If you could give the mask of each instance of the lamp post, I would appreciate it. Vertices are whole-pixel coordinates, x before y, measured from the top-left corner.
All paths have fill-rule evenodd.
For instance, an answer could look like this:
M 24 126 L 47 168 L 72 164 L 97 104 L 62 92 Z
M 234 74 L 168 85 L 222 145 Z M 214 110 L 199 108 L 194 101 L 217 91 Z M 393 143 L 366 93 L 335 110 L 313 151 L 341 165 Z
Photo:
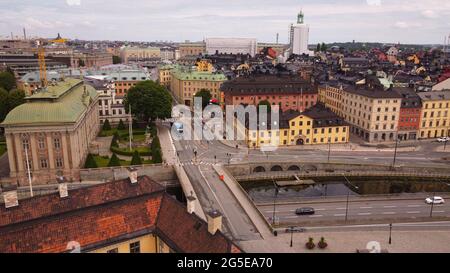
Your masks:
M 390 228 L 389 233 L 389 242 L 387 243 L 391 244 L 392 242 L 392 235 L 391 237 L 392 233 L 392 223 L 389 224 L 389 230 Z
M 331 145 L 331 139 L 329 136 L 328 141 L 328 158 L 327 162 L 329 163 L 330 159 Z
M 291 225 L 290 230 L 291 234 L 290 247 L 293 247 L 293 235 L 294 227 L 292 226 Z
M 276 215 L 275 217 L 276 209 L 276 199 L 278 195 L 279 191 L 277 186 L 274 180 L 271 181 L 273 182 L 275 191 L 274 191 L 273 208 L 272 225 L 273 227 L 275 224 L 275 219 Z
M 395 168 L 396 158 L 397 153 L 398 141 L 398 134 L 396 138 L 395 145 L 394 154 L 392 167 L 393 169 Z
M 347 222 L 348 216 L 349 199 L 350 193 L 350 188 L 348 187 L 346 203 L 346 209 L 345 218 L 345 222 Z M 359 189 L 359 187 L 355 185 L 354 185 L 351 183 L 350 182 L 344 174 L 343 175 L 343 176 L 349 185 L 353 186 L 355 189 Z

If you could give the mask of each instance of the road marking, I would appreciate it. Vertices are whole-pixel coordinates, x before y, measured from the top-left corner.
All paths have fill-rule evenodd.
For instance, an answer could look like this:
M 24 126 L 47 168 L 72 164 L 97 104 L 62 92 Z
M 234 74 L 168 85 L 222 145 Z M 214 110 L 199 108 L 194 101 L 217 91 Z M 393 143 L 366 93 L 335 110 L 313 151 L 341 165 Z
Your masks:
M 385 208 L 396 208 L 398 206 L 382 206 Z
M 314 210 L 318 211 L 324 211 L 326 209 L 322 208 L 319 208 Z
M 345 207 L 343 208 L 334 208 L 337 210 L 347 209 Z
M 360 209 L 372 209 L 374 207 L 360 207 Z
M 444 213 L 446 211 L 433 211 L 433 213 Z
M 299 216 L 285 216 L 287 217 L 283 217 L 286 218 L 297 218 Z
M 310 215 L 309 217 L 313 218 L 316 217 L 323 217 L 323 215 Z
M 358 215 L 371 215 L 371 213 L 358 213 Z
M 423 205 L 409 205 L 406 207 L 420 207 Z
M 267 213 L 273 213 L 274 211 L 264 211 Z M 275 211 L 276 214 L 277 213 L 281 211 L 279 211 Z
M 334 214 L 335 217 L 340 217 L 345 216 L 345 214 Z
M 393 214 L 397 214 L 394 212 L 384 212 L 381 214 L 388 214 L 392 215 Z
M 419 211 L 410 211 L 406 213 L 410 214 L 416 214 L 421 212 Z

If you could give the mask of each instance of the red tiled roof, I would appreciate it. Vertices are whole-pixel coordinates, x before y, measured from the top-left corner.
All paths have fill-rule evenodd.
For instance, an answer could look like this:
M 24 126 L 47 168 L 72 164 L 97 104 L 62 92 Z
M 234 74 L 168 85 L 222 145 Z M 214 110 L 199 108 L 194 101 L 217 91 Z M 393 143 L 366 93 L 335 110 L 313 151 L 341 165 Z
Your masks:
M 41 196 L 19 201 L 19 207 L 6 209 L 0 207 L 0 252 L 62 252 L 67 251 L 67 244 L 73 240 L 81 244 L 81 251 L 103 246 L 134 236 L 151 233 L 155 233 L 166 241 L 174 250 L 182 252 L 240 252 L 240 249 L 229 241 L 222 233 L 218 232 L 214 236 L 208 233 L 206 223 L 194 215 L 187 214 L 185 206 L 166 194 L 161 186 L 146 176 L 141 176 L 136 184 L 131 184 L 128 179 L 70 191 L 69 197 L 61 199 L 58 193 Z M 201 229 L 195 229 L 196 223 L 201 223 Z
M 156 226 L 158 235 L 169 244 L 173 240 L 176 246 L 172 246 L 177 251 L 189 253 L 226 253 L 231 251 L 232 249 L 236 252 L 243 252 L 221 233 L 217 232 L 213 235 L 208 232 L 208 224 L 195 215 L 190 215 L 182 205 L 171 197 L 165 196 L 162 201 L 161 207 Z

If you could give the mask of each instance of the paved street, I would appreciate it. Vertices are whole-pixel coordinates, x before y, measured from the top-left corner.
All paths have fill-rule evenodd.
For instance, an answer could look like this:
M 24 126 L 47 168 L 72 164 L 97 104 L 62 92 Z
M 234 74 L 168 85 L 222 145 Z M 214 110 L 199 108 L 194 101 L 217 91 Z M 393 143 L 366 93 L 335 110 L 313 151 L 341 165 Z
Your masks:
M 431 205 L 426 204 L 423 199 L 411 200 L 381 200 L 359 201 L 352 201 L 348 203 L 348 210 L 347 217 L 349 221 L 374 221 L 384 223 L 394 220 L 402 219 L 405 220 L 409 219 L 412 220 L 419 218 L 430 218 Z M 347 210 L 346 198 L 342 198 L 343 200 L 339 201 L 319 203 L 280 204 L 276 206 L 275 212 L 276 218 L 279 218 L 280 224 L 287 223 L 314 225 L 315 223 L 334 222 L 340 222 L 344 221 Z M 450 217 L 450 203 L 433 206 L 433 216 L 441 218 L 444 217 Z M 259 208 L 269 221 L 272 221 L 273 213 L 273 205 L 260 205 Z M 315 215 L 296 215 L 295 210 L 301 207 L 311 207 L 315 209 Z

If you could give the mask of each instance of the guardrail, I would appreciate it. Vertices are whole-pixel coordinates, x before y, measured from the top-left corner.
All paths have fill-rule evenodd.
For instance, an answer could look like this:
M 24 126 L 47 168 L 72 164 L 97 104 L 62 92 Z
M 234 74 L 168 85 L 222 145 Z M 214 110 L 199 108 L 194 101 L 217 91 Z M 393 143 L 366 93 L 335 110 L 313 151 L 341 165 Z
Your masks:
M 430 178 L 450 178 L 450 173 L 441 173 L 413 172 L 409 172 L 401 171 L 403 172 L 393 171 L 310 171 L 306 172 L 290 171 L 284 171 L 282 172 L 267 172 L 255 173 L 247 175 L 235 176 L 237 181 L 242 182 L 264 180 L 280 179 L 293 178 L 297 176 L 300 178 L 323 177 L 329 177 L 342 176 L 353 177 L 357 176 L 362 177 L 407 177 Z

